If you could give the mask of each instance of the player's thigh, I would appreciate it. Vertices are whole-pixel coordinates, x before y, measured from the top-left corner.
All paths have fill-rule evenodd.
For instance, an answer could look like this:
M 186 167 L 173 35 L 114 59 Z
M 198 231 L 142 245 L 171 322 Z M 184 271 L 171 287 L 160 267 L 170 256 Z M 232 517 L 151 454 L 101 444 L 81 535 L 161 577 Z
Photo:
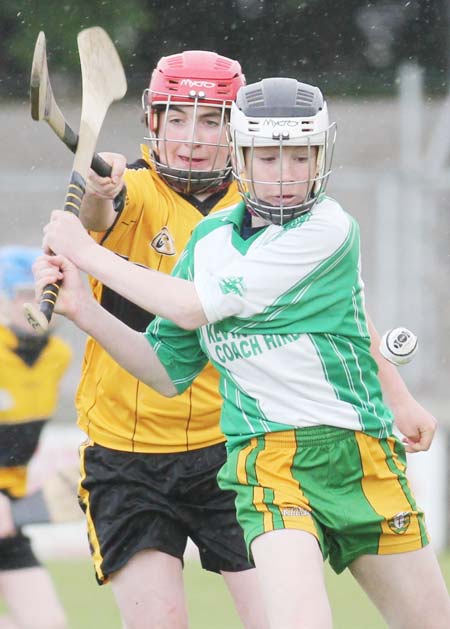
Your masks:
M 65 626 L 64 613 L 49 575 L 41 566 L 31 547 L 30 539 L 19 530 L 16 536 L 0 539 L 0 596 L 6 601 L 12 620 L 16 626 L 24 626 L 32 629 L 39 628 L 51 629 Z
M 230 592 L 236 609 L 244 627 L 247 629 L 265 629 L 269 627 L 268 620 L 262 595 L 262 591 L 257 576 L 256 569 L 253 568 L 248 570 L 242 570 L 238 572 L 228 572 L 222 571 L 221 573 Z
M 11 617 L 19 627 L 26 627 L 30 629 L 58 629 L 66 627 L 65 615 L 48 572 L 43 567 L 33 567 L 14 570 L 0 571 L 0 591 L 9 609 Z
M 315 536 L 305 530 L 281 529 L 262 534 L 254 539 L 251 546 L 257 573 L 271 628 L 302 627 L 325 629 L 332 627 L 331 613 L 324 580 L 322 552 Z
M 430 545 L 419 550 L 389 555 L 364 555 L 355 560 L 349 567 L 353 575 L 383 615 L 390 627 L 414 629 L 445 629 L 450 627 L 450 598 L 435 554 Z
M 187 611 L 183 580 L 182 561 L 177 558 L 156 550 L 142 550 L 134 555 L 123 568 L 111 575 L 111 581 L 112 589 L 127 629 L 134 629 L 134 627 L 182 629 L 187 626 Z

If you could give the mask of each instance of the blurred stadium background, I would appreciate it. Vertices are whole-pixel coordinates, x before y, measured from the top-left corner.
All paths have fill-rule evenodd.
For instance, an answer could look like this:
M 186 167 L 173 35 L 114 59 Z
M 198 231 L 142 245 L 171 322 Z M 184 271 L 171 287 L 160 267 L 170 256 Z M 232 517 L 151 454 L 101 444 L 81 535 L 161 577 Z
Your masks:
M 344 16 L 341 5 L 330 0 L 290 1 L 248 0 L 180 1 L 132 0 L 127 7 L 127 20 L 108 2 L 57 3 L 51 0 L 38 3 L 3 0 L 0 10 L 0 120 L 2 147 L 0 178 L 1 210 L 0 245 L 11 243 L 37 245 L 50 210 L 62 204 L 73 157 L 45 124 L 31 121 L 28 99 L 29 72 L 35 39 L 40 29 L 46 31 L 50 71 L 55 96 L 73 129 L 78 129 L 81 97 L 75 34 L 82 28 L 98 23 L 114 37 L 129 79 L 129 92 L 126 100 L 110 108 L 97 149 L 123 152 L 130 161 L 137 157 L 144 132 L 141 122 L 140 92 L 147 84 L 150 70 L 160 56 L 189 48 L 208 48 L 240 59 L 250 81 L 270 75 L 292 76 L 321 85 L 328 100 L 331 117 L 338 122 L 338 136 L 329 193 L 361 222 L 363 269 L 366 284 L 368 309 L 380 331 L 403 324 L 419 335 L 419 352 L 413 363 L 402 368 L 402 374 L 417 398 L 434 412 L 441 425 L 430 452 L 410 457 L 410 476 L 427 517 L 434 544 L 442 554 L 447 581 L 450 585 L 450 412 L 448 384 L 450 380 L 450 211 L 449 157 L 450 153 L 450 0 L 372 1 L 348 0 Z M 69 583 L 68 590 L 87 589 L 81 598 L 93 596 L 106 624 L 74 616 L 73 627 L 120 627 L 109 590 L 96 588 L 88 556 L 83 524 L 33 528 L 37 551 L 47 560 L 58 581 Z M 77 445 L 84 436 L 76 430 L 73 400 L 84 344 L 83 336 L 63 321 L 58 322 L 60 333 L 71 342 L 76 356 L 63 388 L 61 402 L 53 426 L 48 428 L 31 470 L 34 485 L 50 470 L 76 458 Z M 220 580 L 200 574 L 191 548 L 187 563 L 190 603 L 196 610 L 192 627 L 235 627 L 237 622 L 223 589 L 224 617 L 212 623 L 204 605 L 210 591 L 221 587 Z M 358 606 L 360 598 L 350 581 L 342 577 L 338 584 L 330 574 L 330 587 L 337 606 L 336 627 L 349 628 L 340 617 L 340 603 Z M 366 601 L 361 599 L 365 626 L 369 629 L 383 626 Z

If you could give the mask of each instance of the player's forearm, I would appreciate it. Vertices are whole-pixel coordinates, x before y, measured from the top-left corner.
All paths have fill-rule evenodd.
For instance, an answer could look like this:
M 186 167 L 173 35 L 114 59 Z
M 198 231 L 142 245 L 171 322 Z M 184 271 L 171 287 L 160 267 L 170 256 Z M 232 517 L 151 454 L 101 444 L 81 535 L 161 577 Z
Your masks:
M 95 195 L 87 192 L 84 196 L 80 211 L 80 219 L 84 227 L 89 230 L 96 232 L 102 232 L 107 230 L 114 222 L 116 215 L 113 206 L 113 201 L 109 199 L 101 198 Z
M 188 281 L 134 265 L 116 255 L 103 247 L 97 246 L 90 248 L 90 252 L 85 252 L 79 260 L 75 260 L 76 265 L 121 295 L 149 312 L 172 321 L 183 329 L 196 329 L 207 322 L 202 306 L 193 282 Z
M 83 301 L 71 318 L 78 327 L 91 336 L 108 352 L 115 361 L 137 378 L 163 395 L 170 398 L 178 393 L 150 344 L 142 334 L 132 329 L 108 312 L 92 298 Z
M 412 397 L 407 387 L 395 366 L 383 357 L 379 349 L 381 338 L 370 317 L 367 314 L 367 319 L 371 342 L 371 353 L 377 364 L 379 371 L 378 375 L 381 385 L 383 393 L 391 407 L 393 407 L 404 402 L 406 399 Z
M 84 226 L 91 231 L 102 232 L 108 229 L 113 223 L 117 215 L 114 209 L 113 200 L 120 194 L 123 189 L 124 184 L 123 177 L 126 167 L 126 159 L 124 155 L 115 153 L 103 152 L 99 155 L 111 168 L 110 176 L 104 177 L 97 175 L 94 171 L 90 171 L 86 186 L 86 191 L 81 208 L 80 217 Z

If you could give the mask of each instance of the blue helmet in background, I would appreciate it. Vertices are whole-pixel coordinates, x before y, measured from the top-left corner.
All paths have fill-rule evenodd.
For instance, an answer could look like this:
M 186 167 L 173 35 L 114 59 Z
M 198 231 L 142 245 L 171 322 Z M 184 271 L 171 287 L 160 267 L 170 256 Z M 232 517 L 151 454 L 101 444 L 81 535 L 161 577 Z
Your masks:
M 43 252 L 37 247 L 32 247 L 14 245 L 8 246 L 0 247 L 0 292 L 12 299 L 18 290 L 27 288 L 32 289 L 34 285 L 34 280 L 32 272 L 32 266 L 35 261 Z

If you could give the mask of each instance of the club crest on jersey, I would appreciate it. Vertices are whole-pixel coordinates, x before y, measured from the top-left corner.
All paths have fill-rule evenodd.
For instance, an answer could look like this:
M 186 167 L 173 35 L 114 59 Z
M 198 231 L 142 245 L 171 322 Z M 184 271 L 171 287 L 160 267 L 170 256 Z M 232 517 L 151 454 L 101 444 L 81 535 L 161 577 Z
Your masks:
M 405 533 L 409 526 L 411 520 L 410 513 L 406 512 L 400 512 L 388 520 L 389 527 L 394 533 L 401 534 Z
M 159 233 L 155 235 L 155 236 L 150 243 L 150 246 L 158 253 L 162 255 L 172 256 L 176 255 L 176 252 L 174 240 L 167 227 L 163 227 Z
M 245 291 L 244 285 L 244 281 L 242 276 L 235 276 L 233 277 L 222 278 L 219 283 L 220 288 L 223 294 L 232 293 L 243 296 Z

